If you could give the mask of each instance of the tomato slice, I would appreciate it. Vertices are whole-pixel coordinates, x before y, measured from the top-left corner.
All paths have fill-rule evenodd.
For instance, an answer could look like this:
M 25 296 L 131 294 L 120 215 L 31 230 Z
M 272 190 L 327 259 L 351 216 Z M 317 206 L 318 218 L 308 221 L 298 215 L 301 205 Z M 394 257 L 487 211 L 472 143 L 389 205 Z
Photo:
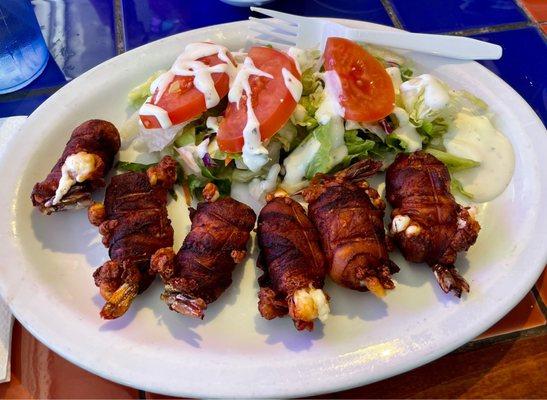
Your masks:
M 395 104 L 395 93 L 391 79 L 380 62 L 356 43 L 347 39 L 330 36 L 327 40 L 324 56 L 324 70 L 334 70 L 340 78 L 342 89 L 339 100 L 345 111 L 344 118 L 360 122 L 370 122 L 379 120 L 387 116 L 393 111 Z
M 272 75 L 273 79 L 251 75 L 249 81 L 251 92 L 252 107 L 259 123 L 259 127 L 262 140 L 270 139 L 286 123 L 296 107 L 296 102 L 287 88 L 282 73 L 284 67 L 293 74 L 296 78 L 300 79 L 300 75 L 292 58 L 280 51 L 266 47 L 252 47 L 248 54 L 257 68 Z M 239 104 L 229 103 L 225 112 L 224 117 L 220 123 L 217 138 L 219 148 L 223 151 L 231 153 L 240 152 L 243 146 L 243 130 L 247 122 L 246 94 L 243 94 Z
M 157 104 L 155 102 L 156 97 L 159 89 L 155 92 L 152 98 L 151 102 L 167 111 L 169 117 L 173 125 L 182 123 L 196 117 L 207 110 L 204 94 L 194 87 L 193 76 L 175 76 L 168 88 L 162 95 Z M 228 94 L 229 87 L 229 76 L 225 73 L 212 73 L 211 75 L 216 91 L 221 99 Z M 159 122 L 155 116 L 145 115 L 140 115 L 140 118 L 145 128 L 160 128 L 161 126 Z M 207 65 L 213 66 L 224 62 L 216 55 L 212 55 L 197 59 Z M 230 54 L 230 60 L 233 60 Z

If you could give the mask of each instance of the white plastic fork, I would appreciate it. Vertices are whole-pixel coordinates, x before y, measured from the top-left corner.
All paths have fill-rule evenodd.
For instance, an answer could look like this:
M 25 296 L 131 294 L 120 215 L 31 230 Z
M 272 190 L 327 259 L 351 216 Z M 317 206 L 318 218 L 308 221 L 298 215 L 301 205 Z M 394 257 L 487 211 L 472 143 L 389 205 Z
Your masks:
M 257 7 L 250 7 L 250 10 L 275 18 L 271 19 L 248 17 L 253 23 L 250 29 L 265 36 L 257 40 L 267 44 L 286 46 L 295 46 L 301 48 L 318 48 L 323 50 L 328 37 L 341 37 L 364 42 L 370 44 L 408 50 L 456 59 L 467 60 L 495 60 L 502 57 L 502 48 L 497 45 L 465 37 L 414 33 L 403 31 L 386 31 L 352 28 L 320 18 L 304 17 L 294 15 Z

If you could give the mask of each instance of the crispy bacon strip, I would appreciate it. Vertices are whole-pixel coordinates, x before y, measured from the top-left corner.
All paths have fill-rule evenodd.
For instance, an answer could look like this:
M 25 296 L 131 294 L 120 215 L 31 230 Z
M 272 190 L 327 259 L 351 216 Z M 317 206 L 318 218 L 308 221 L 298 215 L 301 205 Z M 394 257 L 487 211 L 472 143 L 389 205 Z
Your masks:
M 257 231 L 260 250 L 258 265 L 265 273 L 259 278 L 260 287 L 258 308 L 264 318 L 271 319 L 289 314 L 297 330 L 313 330 L 314 319 L 326 320 L 329 310 L 328 297 L 322 290 L 326 273 L 326 261 L 320 246 L 318 232 L 309 220 L 303 207 L 284 193 L 280 197 L 272 195 L 267 196 L 267 204 L 260 212 Z
M 391 229 L 391 235 L 406 259 L 413 262 L 425 262 L 431 267 L 439 284 L 445 293 L 452 291 L 459 298 L 463 291 L 469 292 L 469 285 L 457 271 L 454 266 L 458 252 L 467 250 L 476 241 L 480 226 L 471 214 L 469 209 L 458 205 L 450 192 L 450 175 L 445 165 L 430 154 L 422 151 L 410 154 L 399 154 L 387 170 L 386 179 L 386 198 L 393 207 Z
M 93 204 L 88 211 L 90 223 L 99 226 L 103 244 L 108 247 L 111 260 L 99 267 L 93 275 L 100 292 L 106 303 L 101 312 L 101 316 L 106 319 L 116 318 L 124 314 L 137 294 L 148 288 L 155 276 L 155 272 L 150 269 L 150 258 L 159 249 L 173 244 L 173 230 L 167 214 L 167 192 L 173 185 L 176 180 L 176 162 L 167 155 L 155 166 L 148 169 L 146 173 L 129 172 L 113 177 L 106 190 L 104 205 L 100 203 Z
M 85 122 L 76 128 L 72 133 L 61 156 L 44 181 L 35 184 L 31 196 L 33 205 L 39 208 L 42 213 L 47 214 L 72 208 L 76 209 L 86 207 L 91 203 L 91 193 L 96 189 L 105 185 L 104 178 L 111 168 L 115 157 L 120 147 L 120 137 L 118 131 L 114 125 L 107 121 L 94 119 Z M 61 179 L 63 165 L 68 157 L 82 152 L 94 156 L 95 168 L 85 181 L 74 184 L 71 188 L 61 199 L 57 204 L 51 204 Z
M 237 263 L 241 262 L 246 257 L 246 249 L 250 236 L 250 231 L 254 228 L 256 215 L 250 207 L 231 198 L 218 198 L 218 192 L 213 184 L 209 184 L 203 189 L 205 201 L 198 204 L 197 209 L 190 208 L 191 229 L 176 256 L 171 247 L 161 249 L 153 256 L 151 266 L 162 278 L 165 284 L 165 289 L 161 297 L 172 310 L 187 316 L 202 318 L 207 305 L 213 302 L 230 286 L 232 273 Z
M 308 210 L 309 216 L 319 232 L 328 263 L 330 277 L 338 284 L 359 291 L 369 290 L 377 296 L 384 296 L 385 290 L 395 288 L 390 276 L 400 269 L 389 258 L 386 244 L 383 220 L 385 206 L 377 191 L 370 187 L 365 178 L 375 173 L 382 164 L 371 160 L 363 160 L 344 170 L 330 176 L 318 175 L 313 178 L 309 187 L 303 190 L 302 194 L 309 205 Z

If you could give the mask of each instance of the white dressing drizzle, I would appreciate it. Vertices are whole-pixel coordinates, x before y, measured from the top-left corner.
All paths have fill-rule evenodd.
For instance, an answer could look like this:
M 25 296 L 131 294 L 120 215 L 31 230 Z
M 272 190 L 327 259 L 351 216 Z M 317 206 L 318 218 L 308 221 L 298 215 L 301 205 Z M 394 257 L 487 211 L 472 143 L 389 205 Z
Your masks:
M 323 80 L 325 84 L 325 88 L 323 94 L 323 99 L 320 104 L 320 105 L 315 114 L 317 121 L 323 125 L 327 124 L 333 116 L 339 116 L 343 117 L 345 113 L 344 107 L 340 104 L 339 99 L 342 92 L 342 87 L 340 79 L 335 70 L 331 70 L 323 72 Z
M 281 167 L 278 163 L 271 166 L 265 179 L 255 178 L 249 183 L 249 193 L 255 200 L 259 201 L 263 201 L 266 194 L 275 190 L 277 186 L 277 180 Z
M 151 93 L 155 93 L 154 102 L 152 103 L 149 97 L 138 112 L 141 115 L 155 116 L 163 129 L 170 127 L 172 123 L 168 116 L 166 111 L 157 105 L 161 98 L 168 89 L 176 76 L 194 76 L 193 82 L 196 89 L 203 93 L 206 105 L 208 109 L 215 106 L 219 103 L 220 98 L 216 90 L 212 76 L 213 73 L 226 73 L 229 77 L 231 84 L 238 69 L 232 63 L 228 54 L 228 49 L 223 46 L 210 43 L 191 43 L 186 46 L 184 51 L 176 60 L 170 70 L 164 73 L 154 80 L 150 88 Z M 198 59 L 216 54 L 223 63 L 218 64 L 213 66 L 209 66 Z
M 478 167 L 455 172 L 453 176 L 461 182 L 465 190 L 473 194 L 473 201 L 480 202 L 490 201 L 500 195 L 511 180 L 514 169 L 514 154 L 511 144 L 507 138 L 493 126 L 487 116 L 479 116 L 470 114 L 464 111 L 457 114 L 447 133 L 443 138 L 443 142 L 448 152 L 457 156 L 472 159 L 481 163 Z
M 171 120 L 168 115 L 167 111 L 162 108 L 151 103 L 146 102 L 140 107 L 139 114 L 142 116 L 154 116 L 158 121 L 162 129 L 168 128 L 173 125 Z
M 206 127 L 211 130 L 215 133 L 217 133 L 219 129 L 219 117 L 209 116 L 206 121 Z
M 287 52 L 287 55 L 292 58 L 296 66 L 297 70 L 301 75 L 303 73 L 302 72 L 300 64 L 305 62 L 306 51 L 296 47 L 290 47 Z
M 398 121 L 399 126 L 392 132 L 392 135 L 395 135 L 405 143 L 405 152 L 413 152 L 422 149 L 422 140 L 419 134 L 414 126 L 410 122 L 408 113 L 403 109 L 399 107 L 394 107 L 393 113 L 396 117 Z
M 297 104 L 300 99 L 302 94 L 303 86 L 300 80 L 295 77 L 290 71 L 285 68 L 282 68 L 282 73 L 285 85 L 291 94 L 291 95 Z
M 244 144 L 242 151 L 242 156 L 244 164 L 252 171 L 257 171 L 268 162 L 268 151 L 262 144 L 259 127 L 259 122 L 254 112 L 252 105 L 252 93 L 249 82 L 249 78 L 251 75 L 264 77 L 272 79 L 272 75 L 256 68 L 251 58 L 246 57 L 243 63 L 238 66 L 238 72 L 233 82 L 228 94 L 228 100 L 233 103 L 234 101 L 239 107 L 239 103 L 244 93 L 246 97 L 247 121 L 243 131 Z
M 174 149 L 178 152 L 180 158 L 182 167 L 184 171 L 187 175 L 195 175 L 200 177 L 202 176 L 200 167 L 197 161 L 202 159 L 208 151 L 209 139 L 207 138 L 198 145 L 191 144 Z
M 157 89 L 158 91 L 156 96 L 155 103 L 157 103 L 169 86 L 175 77 L 174 73 L 170 71 L 166 71 L 157 77 L 152 83 L 150 87 L 150 93 L 155 94 Z M 145 101 L 148 102 L 149 100 Z

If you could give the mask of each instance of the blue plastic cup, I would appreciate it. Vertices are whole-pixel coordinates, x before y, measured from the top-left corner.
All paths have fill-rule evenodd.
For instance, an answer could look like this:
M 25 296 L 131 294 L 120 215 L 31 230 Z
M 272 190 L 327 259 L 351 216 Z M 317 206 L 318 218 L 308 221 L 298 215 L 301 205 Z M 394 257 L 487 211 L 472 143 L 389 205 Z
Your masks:
M 29 0 L 0 0 L 0 94 L 12 92 L 26 86 L 39 76 L 47 64 L 49 53 L 43 37 L 32 6 Z

